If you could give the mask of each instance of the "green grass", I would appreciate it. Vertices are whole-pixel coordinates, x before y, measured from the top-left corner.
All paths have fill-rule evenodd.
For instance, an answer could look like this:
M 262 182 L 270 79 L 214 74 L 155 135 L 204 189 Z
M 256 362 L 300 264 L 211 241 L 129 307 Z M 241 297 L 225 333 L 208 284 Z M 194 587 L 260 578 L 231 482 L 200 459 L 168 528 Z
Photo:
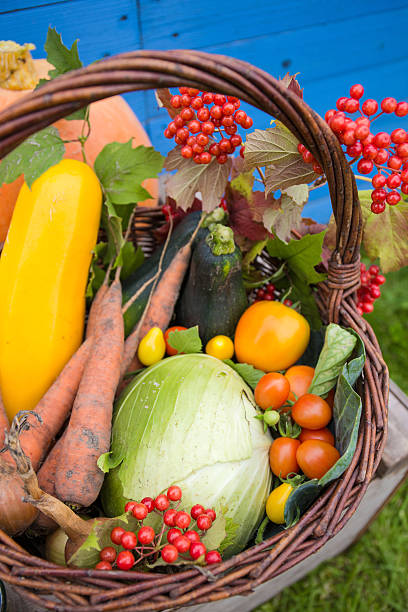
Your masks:
M 277 612 L 283 610 L 294 612 L 404 612 L 408 611 L 408 482 L 405 482 L 383 510 L 364 536 L 345 553 L 320 566 L 301 581 L 286 589 L 269 602 L 258 608 L 256 612 Z M 379 340 L 392 379 L 408 394 L 408 378 L 407 374 L 408 356 L 408 267 L 398 272 L 387 274 L 387 282 L 382 287 L 382 297 L 376 302 L 374 312 L 366 317 L 372 326 Z

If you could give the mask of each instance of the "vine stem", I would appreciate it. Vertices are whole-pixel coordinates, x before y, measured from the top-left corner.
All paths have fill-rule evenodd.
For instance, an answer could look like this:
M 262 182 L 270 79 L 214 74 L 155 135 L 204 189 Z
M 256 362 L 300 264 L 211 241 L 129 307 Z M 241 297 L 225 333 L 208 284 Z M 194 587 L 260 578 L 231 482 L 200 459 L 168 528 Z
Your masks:
M 360 180 L 365 181 L 371 183 L 371 179 L 370 178 L 359 175 L 354 175 L 357 180 Z
M 260 176 L 261 180 L 265 187 L 266 189 L 266 182 L 265 175 L 260 167 L 257 166 L 256 168 Z

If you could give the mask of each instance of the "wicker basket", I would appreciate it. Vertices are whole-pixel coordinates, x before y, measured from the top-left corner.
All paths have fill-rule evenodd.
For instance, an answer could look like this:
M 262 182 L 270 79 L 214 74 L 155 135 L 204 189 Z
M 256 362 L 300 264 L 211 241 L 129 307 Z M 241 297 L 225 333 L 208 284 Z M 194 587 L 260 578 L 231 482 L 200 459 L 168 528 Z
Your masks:
M 323 168 L 328 181 L 333 210 L 337 223 L 337 246 L 329 266 L 328 280 L 320 284 L 317 301 L 323 319 L 353 328 L 364 339 L 367 355 L 363 377 L 358 382 L 357 389 L 363 399 L 363 412 L 356 450 L 352 462 L 342 477 L 330 485 L 296 525 L 216 566 L 209 575 L 193 568 L 170 574 L 114 571 L 78 570 L 58 567 L 26 552 L 21 546 L 0 531 L 0 578 L 17 590 L 31 606 L 62 611 L 161 610 L 220 600 L 231 596 L 248 594 L 258 585 L 280 574 L 315 552 L 340 531 L 356 510 L 378 466 L 385 443 L 387 423 L 388 373 L 375 336 L 369 325 L 357 314 L 356 291 L 359 285 L 359 253 L 362 223 L 355 180 L 336 138 L 324 121 L 299 98 L 266 73 L 244 62 L 223 56 L 182 50 L 178 51 L 139 51 L 120 55 L 68 74 L 48 83 L 0 115 L 0 159 L 31 134 L 95 100 L 136 90 L 183 85 L 236 96 L 280 120 L 313 154 Z M 159 211 L 141 211 L 137 215 L 137 232 L 145 235 L 146 246 L 151 245 L 148 231 Z

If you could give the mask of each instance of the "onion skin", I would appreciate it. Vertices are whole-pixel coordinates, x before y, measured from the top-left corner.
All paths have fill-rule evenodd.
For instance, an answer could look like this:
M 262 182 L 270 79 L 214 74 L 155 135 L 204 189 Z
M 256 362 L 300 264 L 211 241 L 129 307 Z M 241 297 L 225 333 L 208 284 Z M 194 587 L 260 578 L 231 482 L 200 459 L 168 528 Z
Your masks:
M 45 556 L 47 560 L 58 565 L 66 566 L 65 555 L 65 548 L 68 537 L 62 529 L 63 528 L 57 528 L 54 532 L 48 535 L 45 542 Z
M 23 484 L 9 453 L 0 456 L 0 528 L 6 533 L 11 536 L 24 532 L 27 527 L 34 521 L 38 514 L 38 510 L 30 504 L 21 500 L 25 495 Z

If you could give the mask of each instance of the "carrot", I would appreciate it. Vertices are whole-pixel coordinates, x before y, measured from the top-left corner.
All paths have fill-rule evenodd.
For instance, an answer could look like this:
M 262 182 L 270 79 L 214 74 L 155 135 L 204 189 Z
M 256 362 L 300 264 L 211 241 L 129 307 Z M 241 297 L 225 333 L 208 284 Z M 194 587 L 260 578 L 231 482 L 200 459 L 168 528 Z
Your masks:
M 3 446 L 4 442 L 4 432 L 9 430 L 9 422 L 3 403 L 2 398 L 0 392 L 0 450 Z
M 21 432 L 20 438 L 23 449 L 30 459 L 35 470 L 37 469 L 47 452 L 49 447 L 61 429 L 69 414 L 83 374 L 85 366 L 90 354 L 93 339 L 87 339 L 79 348 L 66 365 L 58 377 L 37 405 L 34 410 L 40 418 L 40 425 L 36 424 L 28 429 Z
M 187 244 L 179 250 L 169 266 L 164 272 L 156 286 L 154 286 L 144 312 L 138 324 L 135 329 L 127 338 L 124 345 L 124 351 L 121 368 L 121 378 L 128 371 L 136 370 L 140 365 L 135 356 L 140 339 L 153 327 L 159 327 L 164 331 L 168 326 L 172 316 L 180 291 L 183 280 L 187 271 L 191 255 L 192 247 L 196 234 L 201 226 L 200 222 Z
M 104 298 L 108 289 L 108 285 L 103 283 L 98 290 L 92 302 L 88 318 L 87 325 L 86 334 L 86 338 L 88 338 L 94 334 L 100 312 L 99 312 L 101 307 L 103 303 Z
M 109 450 L 113 401 L 120 374 L 120 365 L 123 351 L 124 331 L 123 318 L 121 310 L 122 295 L 120 282 L 116 280 L 112 284 L 105 296 L 100 323 L 94 337 L 91 353 L 87 362 L 74 403 L 64 442 L 62 446 L 61 455 L 55 481 L 56 494 L 60 499 L 82 506 L 89 506 L 98 496 L 103 480 L 104 475 L 97 465 L 98 457 Z

